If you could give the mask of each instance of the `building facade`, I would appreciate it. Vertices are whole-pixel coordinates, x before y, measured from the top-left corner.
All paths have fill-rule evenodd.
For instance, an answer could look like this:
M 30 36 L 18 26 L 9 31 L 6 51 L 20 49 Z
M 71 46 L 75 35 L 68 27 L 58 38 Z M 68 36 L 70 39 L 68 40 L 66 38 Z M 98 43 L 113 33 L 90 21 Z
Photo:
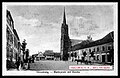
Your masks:
M 13 52 L 14 42 L 14 34 L 13 30 L 14 28 L 14 24 L 13 20 L 9 11 L 7 9 L 6 14 L 7 12 L 6 17 L 7 18 L 6 21 L 7 21 L 6 24 L 7 28 L 6 26 L 6 33 L 7 31 L 6 36 L 7 43 L 6 45 L 7 47 L 6 46 L 7 50 L 6 48 L 7 52 L 7 60 L 13 61 L 12 60 L 13 56 Z
M 36 61 L 43 60 L 45 60 L 45 57 L 42 52 L 39 52 L 37 56 L 36 57 Z
M 72 47 L 72 49 L 70 53 L 76 53 L 77 55 L 78 56 L 74 59 L 82 59 L 82 57 L 86 57 L 85 58 L 85 60 L 93 62 L 102 63 L 114 64 L 114 41 L 113 36 L 114 38 L 113 33 L 114 32 L 111 32 L 103 38 L 99 40 L 93 41 L 86 44 L 82 44 L 82 43 L 76 45 Z M 86 56 L 84 56 L 83 52 L 84 53 L 86 53 Z
M 59 61 L 60 59 L 60 53 L 56 52 L 55 54 L 54 52 L 54 59 L 55 61 Z
M 68 29 L 68 25 L 66 23 L 65 8 L 64 7 L 63 23 L 62 22 L 61 33 L 61 46 L 60 50 L 61 56 L 61 60 L 66 61 L 68 60 L 68 53 L 70 45 L 70 41 L 68 31 L 69 33 Z
M 21 48 L 20 50 L 21 47 L 19 46 L 21 46 L 19 37 L 18 36 L 17 32 L 14 28 L 13 30 L 14 34 L 14 45 L 13 50 L 14 48 L 13 58 L 15 59 L 12 59 L 16 62 L 18 59 L 18 57 L 20 57 Z
M 45 60 L 54 60 L 54 54 L 53 50 L 45 50 L 44 54 L 43 55 L 45 56 Z
M 6 60 L 9 61 L 14 64 L 18 59 L 18 58 L 20 55 L 20 50 L 21 52 L 20 46 L 21 46 L 20 42 L 19 37 L 16 30 L 14 28 L 14 22 L 11 15 L 10 11 L 7 10 L 6 13 L 6 22 L 7 20 L 6 25 L 6 53 L 7 57 L 6 55 Z

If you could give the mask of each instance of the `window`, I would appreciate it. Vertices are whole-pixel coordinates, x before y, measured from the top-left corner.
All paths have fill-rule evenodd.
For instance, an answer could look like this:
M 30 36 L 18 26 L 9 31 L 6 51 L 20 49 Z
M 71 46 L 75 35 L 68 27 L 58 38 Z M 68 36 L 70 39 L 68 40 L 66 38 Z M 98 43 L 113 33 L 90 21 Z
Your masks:
M 99 60 L 99 55 L 97 55 L 97 60 Z
M 93 52 L 95 52 L 95 48 L 94 47 Z
M 16 38 L 14 36 L 14 44 L 15 48 L 18 48 L 18 43 Z
M 112 49 L 110 48 L 112 47 L 108 46 L 108 50 Z
M 9 26 L 10 24 L 10 19 L 8 15 L 7 22 Z
M 10 55 L 9 54 L 9 47 L 7 47 L 7 57 L 8 59 Z
M 89 49 L 89 52 L 91 52 L 91 49 Z
M 102 50 L 105 51 L 105 47 L 103 46 L 102 45 Z
M 6 37 L 7 35 L 6 39 L 7 37 L 7 43 L 9 40 L 9 35 L 10 33 L 8 27 L 7 28 L 7 32 Z
M 99 47 L 97 47 L 97 51 L 99 51 Z

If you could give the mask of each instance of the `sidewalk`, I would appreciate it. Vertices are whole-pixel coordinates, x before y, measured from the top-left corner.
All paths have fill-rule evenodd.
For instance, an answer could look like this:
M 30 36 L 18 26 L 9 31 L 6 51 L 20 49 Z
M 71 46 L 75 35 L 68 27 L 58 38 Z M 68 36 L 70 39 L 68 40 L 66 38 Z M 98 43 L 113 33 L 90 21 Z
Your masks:
M 19 71 L 16 69 L 8 69 L 10 70 L 6 70 L 9 71 Z
M 14 69 L 10 69 L 6 71 L 29 71 L 25 69 L 18 69 L 20 70 Z

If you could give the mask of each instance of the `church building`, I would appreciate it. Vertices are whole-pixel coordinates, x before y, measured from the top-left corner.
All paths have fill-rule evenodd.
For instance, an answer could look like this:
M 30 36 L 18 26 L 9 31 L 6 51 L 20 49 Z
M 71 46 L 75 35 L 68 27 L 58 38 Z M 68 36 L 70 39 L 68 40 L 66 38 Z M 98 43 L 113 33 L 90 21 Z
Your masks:
M 66 61 L 67 61 L 69 56 L 68 53 L 70 46 L 70 40 L 68 30 L 68 24 L 67 26 L 66 22 L 65 9 L 64 7 L 63 23 L 62 22 L 61 33 L 61 50 L 60 48 L 61 52 L 60 50 L 61 54 L 61 60 Z

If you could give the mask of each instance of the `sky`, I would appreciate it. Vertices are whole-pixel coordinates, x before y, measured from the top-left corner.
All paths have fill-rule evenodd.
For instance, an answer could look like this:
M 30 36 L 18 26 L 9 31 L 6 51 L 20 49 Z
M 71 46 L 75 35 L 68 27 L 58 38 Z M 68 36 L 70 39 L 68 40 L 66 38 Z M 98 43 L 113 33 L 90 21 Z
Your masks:
M 110 32 L 114 30 L 114 19 L 113 21 L 114 15 L 113 6 L 111 5 L 8 5 L 7 8 L 11 13 L 12 17 L 14 21 L 14 27 L 17 31 L 21 44 L 23 40 L 26 39 L 27 45 L 27 47 L 30 51 L 30 55 L 38 53 L 38 51 L 44 52 L 46 50 L 52 50 L 55 52 L 60 52 L 60 45 L 61 31 L 61 27 L 63 20 L 64 7 L 65 7 L 66 17 L 67 25 L 68 23 L 69 33 L 70 39 L 75 39 L 86 40 L 88 35 L 91 35 L 93 40 L 97 40 L 102 38 Z

